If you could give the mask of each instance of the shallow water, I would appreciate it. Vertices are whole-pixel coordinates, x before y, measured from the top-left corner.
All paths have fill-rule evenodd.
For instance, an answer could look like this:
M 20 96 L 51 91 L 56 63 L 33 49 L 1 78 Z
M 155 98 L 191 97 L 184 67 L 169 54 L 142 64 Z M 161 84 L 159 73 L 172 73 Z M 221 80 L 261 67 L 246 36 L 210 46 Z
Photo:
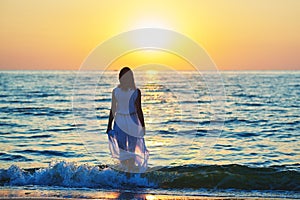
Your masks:
M 214 102 L 211 96 L 213 91 L 208 91 L 207 82 L 215 79 L 207 80 L 195 72 L 139 72 L 135 73 L 137 85 L 141 90 L 147 133 L 145 139 L 150 153 L 149 168 L 159 167 L 198 166 L 226 166 L 235 164 L 253 168 L 271 169 L 275 166 L 279 167 L 281 171 L 296 171 L 299 177 L 300 150 L 299 146 L 300 130 L 299 110 L 300 104 L 300 73 L 296 71 L 236 72 L 221 72 L 225 94 L 218 112 L 213 108 Z M 108 164 L 112 162 L 108 151 L 106 130 L 112 89 L 117 85 L 117 72 L 90 72 L 82 73 L 78 77 L 75 71 L 0 71 L 1 84 L 0 99 L 0 161 L 1 169 L 7 169 L 12 165 L 16 165 L 23 169 L 48 167 L 49 163 L 54 160 L 62 160 L 76 163 L 80 165 L 87 163 L 91 166 Z M 214 121 L 218 121 L 222 125 L 222 131 L 214 132 Z M 300 190 L 297 187 L 291 190 Z M 220 82 L 215 84 L 220 87 Z

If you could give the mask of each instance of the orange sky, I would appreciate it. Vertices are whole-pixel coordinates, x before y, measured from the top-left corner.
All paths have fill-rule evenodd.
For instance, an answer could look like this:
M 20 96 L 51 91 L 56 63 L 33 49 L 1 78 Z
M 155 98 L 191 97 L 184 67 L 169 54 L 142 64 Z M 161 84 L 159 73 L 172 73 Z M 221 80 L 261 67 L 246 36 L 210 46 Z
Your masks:
M 48 69 L 77 70 L 88 55 L 99 44 L 117 34 L 139 28 L 149 27 L 170 29 L 183 34 L 199 43 L 208 52 L 220 70 L 269 70 L 300 69 L 300 0 L 212 0 L 206 1 L 202 0 L 192 1 L 125 1 L 110 1 L 92 0 L 86 1 L 80 0 L 66 0 L 62 1 L 52 0 L 0 0 L 0 69 Z M 178 69 L 189 69 L 185 64 L 173 56 L 159 54 L 154 60 L 167 65 L 177 64 Z M 139 65 L 149 61 L 150 56 L 140 56 L 148 52 L 142 52 L 122 58 L 115 62 L 121 65 L 128 65 L 129 58 L 136 58 Z

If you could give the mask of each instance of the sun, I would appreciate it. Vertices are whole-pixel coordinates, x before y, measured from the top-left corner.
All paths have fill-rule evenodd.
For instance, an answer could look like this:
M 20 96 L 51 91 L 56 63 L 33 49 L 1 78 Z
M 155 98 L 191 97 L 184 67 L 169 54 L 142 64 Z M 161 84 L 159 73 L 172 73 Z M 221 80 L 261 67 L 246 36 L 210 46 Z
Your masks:
M 167 29 L 171 29 L 171 24 L 162 18 L 156 17 L 147 17 L 149 18 L 144 18 L 140 19 L 134 23 L 132 25 L 134 29 L 145 28 L 158 28 Z

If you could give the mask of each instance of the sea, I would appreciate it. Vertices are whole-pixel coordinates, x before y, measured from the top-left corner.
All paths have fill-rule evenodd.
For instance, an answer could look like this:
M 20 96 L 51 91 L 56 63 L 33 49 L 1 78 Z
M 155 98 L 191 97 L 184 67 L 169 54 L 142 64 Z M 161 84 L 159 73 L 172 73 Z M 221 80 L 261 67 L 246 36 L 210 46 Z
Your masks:
M 226 71 L 210 72 L 188 71 L 138 71 L 134 71 L 136 84 L 142 94 L 142 106 L 145 118 L 146 130 L 145 141 L 150 154 L 148 162 L 148 170 L 144 173 L 129 174 L 116 169 L 108 148 L 108 139 L 106 131 L 111 100 L 111 92 L 118 84 L 118 71 L 0 71 L 0 192 L 0 196 L 12 197 L 21 196 L 16 191 L 24 189 L 39 191 L 61 191 L 62 197 L 74 197 L 74 191 L 79 191 L 75 198 L 84 198 L 91 192 L 110 192 L 119 191 L 150 194 L 231 197 L 260 197 L 300 199 L 300 71 Z

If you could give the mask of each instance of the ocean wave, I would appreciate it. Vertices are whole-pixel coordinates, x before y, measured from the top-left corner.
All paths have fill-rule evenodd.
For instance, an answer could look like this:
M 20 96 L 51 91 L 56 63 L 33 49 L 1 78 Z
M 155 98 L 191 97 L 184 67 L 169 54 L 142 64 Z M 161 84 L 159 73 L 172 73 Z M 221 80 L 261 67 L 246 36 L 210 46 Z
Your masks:
M 150 182 L 146 177 L 141 177 L 138 173 L 130 178 L 127 178 L 126 174 L 111 169 L 104 166 L 90 166 L 85 164 L 81 165 L 77 165 L 73 163 L 68 163 L 63 161 L 55 164 L 51 164 L 48 168 L 30 169 L 24 170 L 15 165 L 10 166 L 8 169 L 0 169 L 0 186 L 21 186 L 28 185 L 51 186 L 76 187 L 79 188 L 124 188 L 129 186 L 142 187 L 153 187 L 156 185 Z
M 113 188 L 117 189 L 126 188 L 151 188 L 174 189 L 223 189 L 258 190 L 272 190 L 295 191 L 300 191 L 300 172 L 292 169 L 288 169 L 284 166 L 276 166 L 265 168 L 255 168 L 239 165 L 190 165 L 171 167 L 165 167 L 159 170 L 141 174 L 133 174 L 129 176 L 126 173 L 114 170 L 105 165 L 96 166 L 92 166 L 85 164 L 78 165 L 63 161 L 50 164 L 48 168 L 28 169 L 22 169 L 15 165 L 10 166 L 8 169 L 0 169 L 0 186 L 20 186 L 29 185 L 54 186 L 84 188 Z M 294 166 L 296 169 L 300 166 Z

